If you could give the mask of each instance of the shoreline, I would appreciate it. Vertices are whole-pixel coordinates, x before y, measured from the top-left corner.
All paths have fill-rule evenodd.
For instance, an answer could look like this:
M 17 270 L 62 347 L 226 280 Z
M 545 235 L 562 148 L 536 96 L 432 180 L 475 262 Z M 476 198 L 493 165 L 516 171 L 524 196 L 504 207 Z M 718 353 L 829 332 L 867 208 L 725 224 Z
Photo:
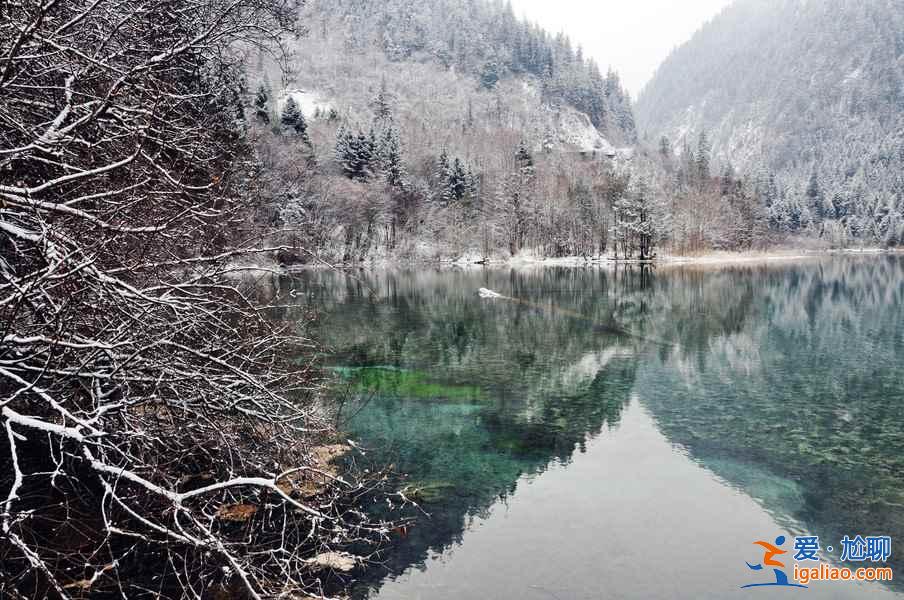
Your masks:
M 808 250 L 778 249 L 770 251 L 734 252 L 715 251 L 694 255 L 680 255 L 664 254 L 648 260 L 574 256 L 560 257 L 536 257 L 532 255 L 520 255 L 512 258 L 483 260 L 472 255 L 455 259 L 419 260 L 402 260 L 376 259 L 359 263 L 338 263 L 330 265 L 321 263 L 286 265 L 280 265 L 286 273 L 335 268 L 339 270 L 378 270 L 382 269 L 426 267 L 455 269 L 496 268 L 573 267 L 614 268 L 620 266 L 648 265 L 658 267 L 705 266 L 714 267 L 736 265 L 769 264 L 784 262 L 802 261 L 844 256 L 904 256 L 904 249 L 873 248 L 822 250 Z

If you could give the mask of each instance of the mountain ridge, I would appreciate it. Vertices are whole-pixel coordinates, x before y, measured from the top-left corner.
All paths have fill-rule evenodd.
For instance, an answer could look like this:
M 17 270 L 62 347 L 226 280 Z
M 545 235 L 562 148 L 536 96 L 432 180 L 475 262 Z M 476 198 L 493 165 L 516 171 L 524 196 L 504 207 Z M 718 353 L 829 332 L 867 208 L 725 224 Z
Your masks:
M 676 49 L 658 69 L 635 103 L 638 123 L 648 137 L 667 137 L 672 151 L 678 153 L 703 130 L 711 140 L 715 160 L 758 178 L 761 188 L 775 182 L 776 189 L 766 193 L 774 224 L 790 232 L 805 231 L 822 235 L 827 221 L 841 234 L 893 244 L 901 242 L 904 186 L 901 175 L 904 164 L 904 4 L 890 0 L 803 2 L 799 0 L 738 0 L 701 28 L 690 41 Z

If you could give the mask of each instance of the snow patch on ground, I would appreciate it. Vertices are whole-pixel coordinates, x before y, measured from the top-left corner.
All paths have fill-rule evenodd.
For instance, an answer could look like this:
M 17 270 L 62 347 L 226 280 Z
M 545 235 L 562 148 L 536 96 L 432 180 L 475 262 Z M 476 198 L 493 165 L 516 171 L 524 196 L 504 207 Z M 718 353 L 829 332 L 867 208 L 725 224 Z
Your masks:
M 601 135 L 591 122 L 587 115 L 570 107 L 561 107 L 555 116 L 556 124 L 556 145 L 563 145 L 571 147 L 582 153 L 595 153 L 602 156 L 615 157 L 617 152 L 610 142 Z
M 318 117 L 325 118 L 334 107 L 332 103 L 315 92 L 294 88 L 290 88 L 285 90 L 278 100 L 278 111 L 282 111 L 289 97 L 292 97 L 299 106 L 304 116 L 308 120 L 312 120 Z
M 484 257 L 483 253 L 476 249 L 470 249 L 463 252 L 457 257 L 451 261 L 453 265 L 464 266 L 484 263 Z
M 659 256 L 656 261 L 658 265 L 666 266 L 671 265 L 715 265 L 745 263 L 757 263 L 777 261 L 793 261 L 818 258 L 826 255 L 821 252 L 812 253 L 804 252 L 748 252 L 739 253 L 731 252 L 713 252 L 697 256 L 677 256 L 669 255 Z

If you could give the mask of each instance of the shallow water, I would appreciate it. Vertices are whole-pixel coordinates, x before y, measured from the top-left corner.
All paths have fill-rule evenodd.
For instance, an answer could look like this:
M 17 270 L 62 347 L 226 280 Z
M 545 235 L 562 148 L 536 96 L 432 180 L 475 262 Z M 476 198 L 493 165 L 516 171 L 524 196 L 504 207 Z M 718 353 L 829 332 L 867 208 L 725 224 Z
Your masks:
M 746 567 L 763 559 L 753 542 L 786 535 L 790 551 L 795 535 L 820 535 L 824 560 L 838 565 L 842 535 L 892 535 L 891 566 L 900 571 L 904 561 L 898 552 L 904 531 L 904 262 L 900 257 L 832 258 L 792 265 L 713 269 L 618 270 L 564 269 L 355 273 L 354 278 L 331 272 L 304 273 L 290 283 L 321 313 L 315 332 L 329 345 L 338 383 L 352 398 L 343 411 L 349 431 L 375 464 L 392 464 L 407 477 L 408 492 L 429 514 L 383 555 L 384 565 L 371 570 L 355 592 L 360 597 L 437 600 L 456 598 L 723 598 L 730 595 L 775 597 L 775 587 L 741 591 L 739 586 L 771 579 Z M 897 584 L 814 583 L 809 590 L 779 589 L 779 593 L 821 598 L 903 597 Z M 475 293 L 485 286 L 513 299 L 484 300 Z

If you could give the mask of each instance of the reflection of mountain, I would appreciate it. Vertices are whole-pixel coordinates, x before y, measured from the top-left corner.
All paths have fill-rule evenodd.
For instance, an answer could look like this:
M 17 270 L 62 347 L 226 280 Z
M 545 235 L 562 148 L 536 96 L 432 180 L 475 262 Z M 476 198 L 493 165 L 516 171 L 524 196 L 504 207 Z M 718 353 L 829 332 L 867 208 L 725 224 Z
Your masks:
M 431 517 L 384 557 L 390 574 L 397 574 L 458 541 L 469 517 L 485 512 L 499 498 L 512 494 L 520 476 L 542 472 L 551 461 L 568 462 L 588 437 L 617 424 L 629 397 L 638 396 L 667 438 L 728 483 L 757 499 L 782 525 L 834 539 L 845 533 L 904 536 L 904 437 L 900 356 L 904 356 L 904 261 L 898 258 L 826 260 L 807 264 L 704 271 L 681 269 L 653 273 L 550 269 L 532 272 L 462 272 L 363 275 L 367 284 L 330 273 L 305 274 L 295 285 L 308 291 L 313 303 L 325 309 L 319 328 L 340 366 L 380 366 L 393 376 L 351 424 L 357 439 L 372 449 L 370 457 L 395 463 L 421 491 Z M 488 287 L 531 304 L 477 299 L 477 288 Z M 654 343 L 607 333 L 611 326 L 623 328 Z
M 375 461 L 391 462 L 410 476 L 412 492 L 422 498 L 432 517 L 411 530 L 409 536 L 384 556 L 389 573 L 396 574 L 459 541 L 468 518 L 486 512 L 499 498 L 512 494 L 520 476 L 542 472 L 551 461 L 567 462 L 575 450 L 605 426 L 615 427 L 634 386 L 637 356 L 624 342 L 593 328 L 593 319 L 563 318 L 559 313 L 510 302 L 478 300 L 478 287 L 491 287 L 527 298 L 542 299 L 602 321 L 611 319 L 602 293 L 593 305 L 579 304 L 580 290 L 609 288 L 609 276 L 575 279 L 572 271 L 545 271 L 530 275 L 496 273 L 488 276 L 481 273 L 405 276 L 385 274 L 369 277 L 366 285 L 349 287 L 332 273 L 317 273 L 303 284 L 327 310 L 319 327 L 335 352 L 334 359 L 345 366 L 382 368 L 353 370 L 350 377 L 379 394 L 362 406 L 350 426 L 357 438 L 372 449 Z M 480 394 L 461 394 L 477 384 Z
M 703 343 L 694 335 L 689 353 L 679 332 L 677 349 L 639 367 L 637 391 L 665 435 L 718 475 L 750 494 L 787 526 L 802 528 L 836 541 L 844 534 L 892 535 L 893 539 L 904 539 L 904 430 L 901 358 L 904 354 L 904 263 L 896 258 L 862 261 L 832 261 L 806 268 L 738 272 L 731 277 L 733 289 L 756 289 L 747 311 L 757 317 L 713 335 Z M 896 566 L 904 566 L 904 560 L 892 557 Z

